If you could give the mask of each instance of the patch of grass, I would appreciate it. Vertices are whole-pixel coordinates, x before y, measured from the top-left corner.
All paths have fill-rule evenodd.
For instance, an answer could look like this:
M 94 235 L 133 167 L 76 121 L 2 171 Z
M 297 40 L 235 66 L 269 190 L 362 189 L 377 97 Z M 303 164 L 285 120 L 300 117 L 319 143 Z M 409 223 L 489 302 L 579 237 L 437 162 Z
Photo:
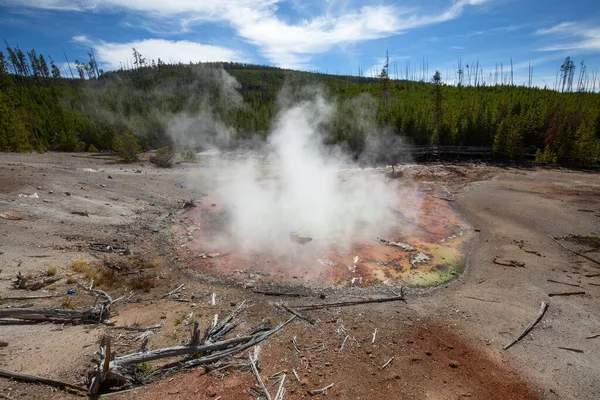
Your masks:
M 59 269 L 55 266 L 48 266 L 46 269 L 46 275 L 49 276 L 54 276 L 57 274 L 58 270 Z
M 150 157 L 149 161 L 159 167 L 165 168 L 169 168 L 173 165 L 172 163 L 173 153 L 169 147 L 160 147 L 156 152 L 154 156 Z
M 152 366 L 147 362 L 143 362 L 136 365 L 136 371 L 139 375 L 144 376 L 148 375 L 152 370 Z
M 77 259 L 71 263 L 71 269 L 76 272 L 83 274 L 84 278 L 89 281 L 93 278 L 95 286 L 106 287 L 113 287 L 118 282 L 118 278 L 113 271 L 109 269 L 100 263 L 95 261 L 89 261 L 81 259 Z
M 71 262 L 71 269 L 76 272 L 80 273 L 85 271 L 89 266 L 89 265 L 88 261 L 82 258 L 79 258 Z
M 72 276 L 68 276 L 70 277 L 67 277 L 66 283 L 69 284 L 73 284 L 77 282 L 77 280 Z
M 64 302 L 60 305 L 64 308 L 72 310 L 75 310 L 76 306 L 71 302 L 70 301 L 66 301 Z
M 132 290 L 139 290 L 147 292 L 151 289 L 155 287 L 154 277 L 148 276 L 140 276 L 129 279 L 127 286 Z
M 36 273 L 33 271 L 27 271 L 25 275 L 26 278 L 30 279 L 34 279 L 36 277 Z

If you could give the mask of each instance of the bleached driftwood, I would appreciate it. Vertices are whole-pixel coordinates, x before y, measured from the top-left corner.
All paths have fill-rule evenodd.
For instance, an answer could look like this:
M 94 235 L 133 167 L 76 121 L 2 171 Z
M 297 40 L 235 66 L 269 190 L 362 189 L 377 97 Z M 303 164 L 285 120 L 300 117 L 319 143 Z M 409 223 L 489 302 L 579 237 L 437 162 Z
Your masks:
M 160 376 L 166 373 L 196 366 L 213 363 L 225 357 L 239 353 L 266 340 L 294 320 L 297 316 L 292 316 L 291 318 L 268 331 L 254 329 L 255 333 L 235 338 L 228 339 L 213 343 L 197 343 L 198 328 L 195 324 L 190 344 L 186 346 L 176 346 L 148 351 L 140 351 L 119 356 L 111 353 L 110 340 L 106 338 L 101 344 L 99 353 L 100 357 L 95 369 L 89 375 L 88 384 L 88 390 L 91 395 L 97 394 L 101 384 L 106 381 L 110 381 L 122 384 L 134 382 L 136 378 L 134 369 L 136 364 L 167 358 L 181 356 L 189 356 L 200 353 L 205 355 L 200 357 L 169 364 L 154 372 L 151 376 Z
M 533 321 L 512 341 L 508 344 L 503 347 L 504 350 L 506 350 L 518 342 L 528 334 L 543 317 L 545 313 L 548 308 L 548 304 L 546 302 L 542 301 L 540 309 L 537 316 L 534 321 Z
M 6 378 L 24 382 L 36 383 L 43 384 L 64 389 L 71 389 L 84 392 L 86 391 L 86 388 L 61 381 L 57 380 L 50 379 L 28 374 L 2 369 L 0 369 L 0 376 Z

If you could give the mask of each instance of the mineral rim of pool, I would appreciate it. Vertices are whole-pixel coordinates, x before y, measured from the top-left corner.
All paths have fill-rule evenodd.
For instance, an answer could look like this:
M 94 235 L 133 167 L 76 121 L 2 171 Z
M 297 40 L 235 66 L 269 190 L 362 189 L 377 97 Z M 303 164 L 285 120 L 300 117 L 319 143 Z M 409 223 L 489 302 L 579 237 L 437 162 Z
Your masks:
M 302 240 L 283 249 L 270 248 L 259 251 L 244 252 L 233 245 L 211 245 L 217 235 L 223 234 L 227 222 L 228 210 L 224 209 L 216 195 L 209 195 L 202 198 L 196 206 L 183 211 L 179 216 L 178 223 L 173 226 L 178 255 L 202 273 L 238 279 L 249 285 L 265 283 L 286 284 L 299 284 L 311 287 L 319 287 L 335 285 L 362 286 L 377 284 L 387 284 L 423 287 L 440 285 L 454 278 L 464 270 L 466 246 L 474 231 L 450 200 L 446 200 L 448 194 L 438 186 L 422 184 L 421 190 L 424 195 L 419 199 L 398 198 L 396 203 L 389 206 L 390 217 L 397 227 L 383 237 L 366 237 L 358 231 L 342 244 L 334 238 Z M 419 219 L 412 219 L 402 210 L 420 206 Z M 297 242 L 293 236 L 300 235 L 290 232 L 292 242 Z

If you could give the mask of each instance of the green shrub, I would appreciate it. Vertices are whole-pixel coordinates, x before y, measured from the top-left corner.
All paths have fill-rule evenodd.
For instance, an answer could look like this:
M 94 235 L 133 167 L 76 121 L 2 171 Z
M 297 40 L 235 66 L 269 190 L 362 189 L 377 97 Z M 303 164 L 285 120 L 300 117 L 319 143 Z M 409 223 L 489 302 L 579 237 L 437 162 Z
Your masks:
M 172 162 L 173 152 L 167 147 L 162 147 L 157 150 L 155 155 L 150 158 L 150 162 L 160 167 L 167 168 L 172 167 Z
M 88 147 L 88 152 L 92 153 L 96 153 L 100 151 L 95 147 L 95 145 L 94 144 L 90 144 L 89 149 Z
M 128 163 L 133 162 L 138 160 L 138 153 L 140 152 L 140 148 L 137 139 L 131 133 L 127 132 L 123 132 L 123 133 L 115 135 L 112 145 L 112 150 L 118 153 L 121 157 L 124 162 Z

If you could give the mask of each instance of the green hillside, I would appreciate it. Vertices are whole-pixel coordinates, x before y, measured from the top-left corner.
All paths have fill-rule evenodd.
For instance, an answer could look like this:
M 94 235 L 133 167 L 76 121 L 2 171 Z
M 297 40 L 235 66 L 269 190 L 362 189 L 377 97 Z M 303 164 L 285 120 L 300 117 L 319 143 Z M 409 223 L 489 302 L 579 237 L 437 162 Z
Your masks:
M 358 156 L 366 149 L 367 138 L 398 137 L 417 145 L 436 144 L 446 145 L 491 146 L 498 159 L 522 159 L 526 148 L 537 149 L 539 161 L 585 164 L 596 163 L 600 154 L 600 94 L 580 92 L 559 93 L 555 91 L 515 86 L 447 86 L 440 83 L 390 80 L 384 68 L 379 79 L 327 75 L 236 63 L 168 65 L 161 62 L 141 63 L 138 68 L 102 73 L 93 62 L 77 65 L 78 73 L 90 79 L 66 79 L 46 66 L 2 54 L 0 61 L 0 151 L 70 151 L 116 149 L 125 146 L 142 149 L 172 146 L 234 145 L 266 137 L 279 110 L 302 99 L 311 99 L 319 91 L 335 108 L 335 114 L 323 129 L 327 143 L 342 145 Z

